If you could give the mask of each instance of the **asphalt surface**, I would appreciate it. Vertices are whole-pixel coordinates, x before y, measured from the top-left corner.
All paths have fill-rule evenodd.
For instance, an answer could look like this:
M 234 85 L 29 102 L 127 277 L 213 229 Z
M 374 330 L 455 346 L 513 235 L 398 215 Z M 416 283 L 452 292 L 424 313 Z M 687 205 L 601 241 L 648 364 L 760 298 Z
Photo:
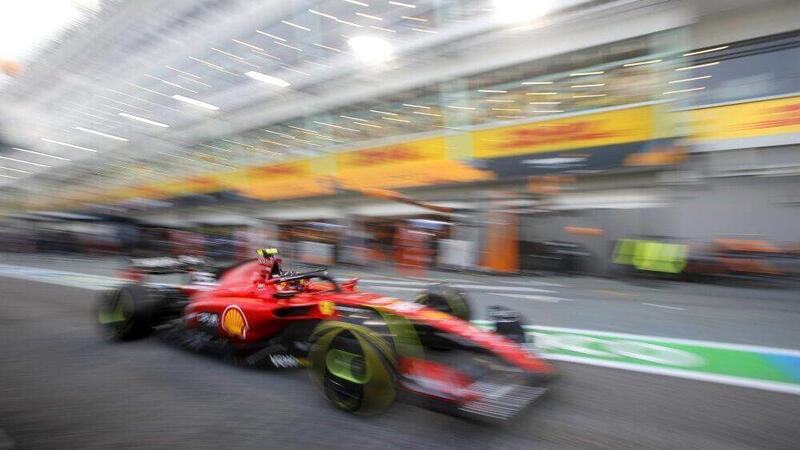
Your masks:
M 98 339 L 91 312 L 96 291 L 10 278 L 0 278 L 0 448 L 66 448 L 73 449 L 144 448 L 351 448 L 656 449 L 795 449 L 800 441 L 800 396 L 570 363 L 556 363 L 564 376 L 545 399 L 517 420 L 500 427 L 468 422 L 402 403 L 378 418 L 361 418 L 334 411 L 314 389 L 303 371 L 270 371 L 236 368 L 211 358 L 190 354 L 153 339 L 114 345 Z M 797 348 L 800 343 L 795 291 L 672 284 L 652 286 L 588 278 L 542 278 L 486 277 L 463 274 L 434 275 L 458 283 L 484 284 L 495 289 L 472 292 L 476 305 L 504 304 L 521 310 L 539 324 Z M 27 263 L 87 273 L 111 274 L 111 264 L 76 260 L 32 260 Z M 373 273 L 362 286 L 411 295 L 415 280 L 401 281 Z M 5 257 L 0 263 L 22 263 Z

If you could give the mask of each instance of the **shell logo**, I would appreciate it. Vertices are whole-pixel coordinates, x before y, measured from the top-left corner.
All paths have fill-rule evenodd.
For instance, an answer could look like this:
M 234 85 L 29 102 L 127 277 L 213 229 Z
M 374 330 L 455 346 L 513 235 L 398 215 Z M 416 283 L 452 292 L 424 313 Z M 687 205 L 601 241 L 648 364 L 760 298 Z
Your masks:
M 247 321 L 243 311 L 237 305 L 231 305 L 226 308 L 223 313 L 221 319 L 221 325 L 223 330 L 234 336 L 245 338 L 248 327 Z
M 335 314 L 336 307 L 334 303 L 330 301 L 323 301 L 318 304 L 318 308 L 321 314 L 325 316 L 331 316 Z

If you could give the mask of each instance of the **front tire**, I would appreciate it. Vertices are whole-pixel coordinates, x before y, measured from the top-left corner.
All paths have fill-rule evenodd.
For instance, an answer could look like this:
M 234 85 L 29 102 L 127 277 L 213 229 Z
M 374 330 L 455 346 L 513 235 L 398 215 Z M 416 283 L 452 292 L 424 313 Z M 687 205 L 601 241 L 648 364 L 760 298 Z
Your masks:
M 396 377 L 393 351 L 387 342 L 376 333 L 363 326 L 342 322 L 322 322 L 315 330 L 311 338 L 312 346 L 309 356 L 311 363 L 311 376 L 326 398 L 338 409 L 360 415 L 377 415 L 389 408 L 396 398 Z

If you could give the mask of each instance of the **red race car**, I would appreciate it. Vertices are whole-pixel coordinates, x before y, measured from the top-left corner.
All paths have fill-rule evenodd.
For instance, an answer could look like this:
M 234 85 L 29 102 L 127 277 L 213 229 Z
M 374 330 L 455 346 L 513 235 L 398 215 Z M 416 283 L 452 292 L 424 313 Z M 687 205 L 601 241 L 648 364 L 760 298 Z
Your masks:
M 276 249 L 259 250 L 259 258 L 228 268 L 218 275 L 202 270 L 203 262 L 192 258 L 161 258 L 137 261 L 125 274 L 134 281 L 101 295 L 96 314 L 104 334 L 113 339 L 130 341 L 153 333 L 187 348 L 212 353 L 241 364 L 279 368 L 310 367 L 312 378 L 328 400 L 339 409 L 361 414 L 377 414 L 388 408 L 400 394 L 430 407 L 458 415 L 496 419 L 509 419 L 542 395 L 556 370 L 526 347 L 519 314 L 495 306 L 496 331 L 486 331 L 469 324 L 470 312 L 466 298 L 459 291 L 437 284 L 411 302 L 357 290 L 357 278 L 339 282 L 322 270 L 299 273 L 282 272 Z M 190 283 L 183 285 L 144 283 L 144 274 L 181 273 L 189 273 Z

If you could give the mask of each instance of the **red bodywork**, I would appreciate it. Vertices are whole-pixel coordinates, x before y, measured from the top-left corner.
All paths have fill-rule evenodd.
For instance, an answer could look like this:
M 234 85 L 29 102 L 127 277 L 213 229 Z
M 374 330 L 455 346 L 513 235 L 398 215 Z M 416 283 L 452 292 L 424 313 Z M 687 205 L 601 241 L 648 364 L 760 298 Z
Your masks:
M 292 285 L 276 282 L 268 276 L 269 270 L 257 261 L 250 261 L 228 270 L 214 287 L 190 286 L 185 289 L 191 300 L 184 313 L 191 327 L 192 318 L 203 312 L 221 315 L 231 307 L 241 310 L 246 323 L 244 333 L 232 333 L 225 330 L 224 322 L 220 320 L 220 335 L 235 341 L 256 342 L 272 337 L 293 321 L 312 320 L 335 320 L 338 313 L 328 307 L 332 303 L 337 306 L 364 307 L 387 312 L 427 325 L 451 335 L 458 336 L 497 355 L 513 365 L 525 370 L 545 374 L 555 374 L 555 369 L 550 364 L 536 357 L 519 345 L 502 336 L 476 327 L 467 322 L 445 313 L 410 302 L 379 294 L 356 291 L 356 278 L 340 284 L 340 291 L 334 291 L 330 282 L 313 282 Z M 289 298 L 279 298 L 282 292 L 297 292 Z

